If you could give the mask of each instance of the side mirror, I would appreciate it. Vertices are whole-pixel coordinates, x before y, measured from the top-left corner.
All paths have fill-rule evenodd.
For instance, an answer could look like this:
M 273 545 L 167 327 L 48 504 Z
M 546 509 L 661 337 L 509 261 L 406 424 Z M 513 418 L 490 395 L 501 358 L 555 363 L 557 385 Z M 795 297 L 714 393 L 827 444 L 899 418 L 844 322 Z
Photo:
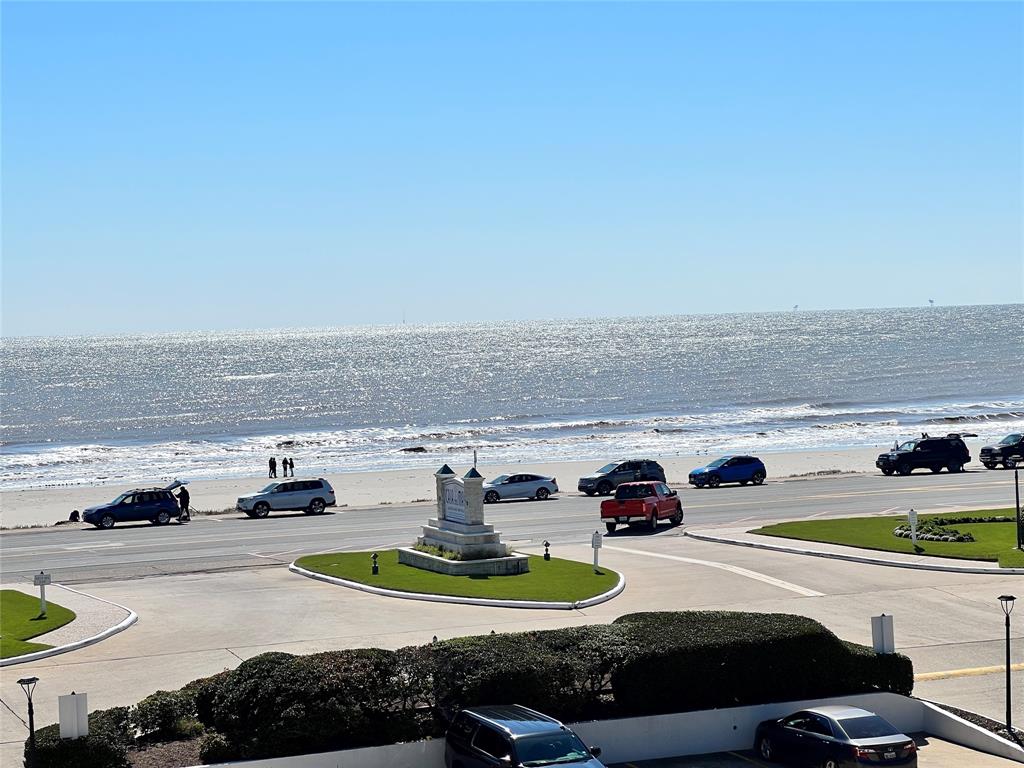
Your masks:
M 602 751 L 600 747 L 596 746 L 590 746 L 589 750 L 592 756 L 596 758 L 600 757 Z
M 678 494 L 678 492 L 674 490 L 670 490 L 668 496 L 671 497 L 676 497 Z

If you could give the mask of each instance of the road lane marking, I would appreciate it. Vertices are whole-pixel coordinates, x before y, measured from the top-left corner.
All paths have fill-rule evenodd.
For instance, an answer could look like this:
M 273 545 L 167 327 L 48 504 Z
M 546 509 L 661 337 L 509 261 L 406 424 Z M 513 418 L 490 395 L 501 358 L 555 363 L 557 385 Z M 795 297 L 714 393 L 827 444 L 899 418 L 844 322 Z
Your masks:
M 604 545 L 603 549 L 633 554 L 670 560 L 685 563 L 721 569 L 737 575 L 755 580 L 808 597 L 823 597 L 823 593 L 819 592 L 754 571 L 730 564 L 634 549 Z
M 767 764 L 734 751 L 731 751 L 726 754 L 728 754 L 746 761 L 752 764 L 761 768 L 769 768 Z
M 1003 665 L 989 666 L 915 674 L 914 681 L 919 682 L 974 676 L 979 676 L 998 673 L 1005 673 L 1006 668 L 1004 664 Z M 1011 664 L 1010 671 L 1024 671 L 1024 662 Z
M 63 545 L 59 547 L 63 551 L 68 551 L 91 550 L 105 548 L 123 548 L 126 544 L 118 542 L 112 542 L 108 543 L 102 543 L 75 545 Z

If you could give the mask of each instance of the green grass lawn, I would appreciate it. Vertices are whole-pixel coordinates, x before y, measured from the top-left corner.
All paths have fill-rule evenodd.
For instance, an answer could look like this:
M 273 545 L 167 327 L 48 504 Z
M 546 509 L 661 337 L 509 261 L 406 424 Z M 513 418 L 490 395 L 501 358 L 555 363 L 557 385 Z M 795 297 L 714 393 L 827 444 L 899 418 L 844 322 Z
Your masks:
M 378 551 L 379 575 L 370 575 L 370 552 L 329 553 L 302 557 L 296 562 L 300 567 L 323 574 L 385 588 L 410 592 L 497 599 L 575 602 L 612 590 L 620 578 L 617 572 L 601 567 L 601 574 L 595 574 L 591 563 L 583 563 L 554 558 L 547 562 L 540 556 L 529 556 L 529 573 L 506 576 L 451 576 L 432 572 L 399 563 L 397 550 Z
M 884 516 L 813 520 L 781 523 L 750 531 L 757 534 L 851 546 L 869 549 L 915 554 L 910 538 L 898 538 L 891 533 L 899 523 L 908 521 L 906 516 Z M 976 542 L 944 542 L 918 541 L 924 555 L 991 561 L 998 561 L 1001 567 L 1024 567 L 1024 553 L 1016 549 L 1016 525 L 1012 523 L 993 523 L 955 524 L 951 527 L 963 533 L 972 533 Z M 960 515 L 992 516 L 1005 515 L 1013 517 L 1014 509 L 998 509 L 958 513 L 944 513 L 919 516 L 920 521 L 938 517 L 956 517 Z
M 50 648 L 52 646 L 24 641 L 58 628 L 75 619 L 75 613 L 48 600 L 46 619 L 37 619 L 40 605 L 38 596 L 31 596 L 16 590 L 0 590 L 0 658 L 8 658 Z

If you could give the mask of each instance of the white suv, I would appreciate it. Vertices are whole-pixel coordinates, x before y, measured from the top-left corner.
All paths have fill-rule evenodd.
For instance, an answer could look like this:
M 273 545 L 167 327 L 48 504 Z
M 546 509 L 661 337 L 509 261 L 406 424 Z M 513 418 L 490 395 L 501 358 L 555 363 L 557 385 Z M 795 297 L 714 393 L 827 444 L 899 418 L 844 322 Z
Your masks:
M 255 494 L 238 498 L 236 508 L 252 518 L 266 518 L 271 511 L 301 510 L 309 514 L 322 514 L 328 506 L 336 506 L 335 492 L 327 481 L 321 478 L 313 480 L 292 480 L 274 481 Z

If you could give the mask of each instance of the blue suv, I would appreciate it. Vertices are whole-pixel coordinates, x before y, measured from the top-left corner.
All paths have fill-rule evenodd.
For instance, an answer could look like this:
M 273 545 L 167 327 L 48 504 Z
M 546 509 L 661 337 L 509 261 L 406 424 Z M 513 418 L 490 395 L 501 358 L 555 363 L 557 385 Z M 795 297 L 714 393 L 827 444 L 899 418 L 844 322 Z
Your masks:
M 751 456 L 725 456 L 692 471 L 689 475 L 688 482 L 698 488 L 707 487 L 717 487 L 723 483 L 732 483 L 761 485 L 766 477 L 766 467 L 759 458 Z
M 91 524 L 98 528 L 109 529 L 119 522 L 129 522 L 148 521 L 157 525 L 165 525 L 173 518 L 177 518 L 179 514 L 179 506 L 171 491 L 165 488 L 145 488 L 131 490 L 121 494 L 110 503 L 92 507 L 85 509 L 82 518 L 85 523 Z

